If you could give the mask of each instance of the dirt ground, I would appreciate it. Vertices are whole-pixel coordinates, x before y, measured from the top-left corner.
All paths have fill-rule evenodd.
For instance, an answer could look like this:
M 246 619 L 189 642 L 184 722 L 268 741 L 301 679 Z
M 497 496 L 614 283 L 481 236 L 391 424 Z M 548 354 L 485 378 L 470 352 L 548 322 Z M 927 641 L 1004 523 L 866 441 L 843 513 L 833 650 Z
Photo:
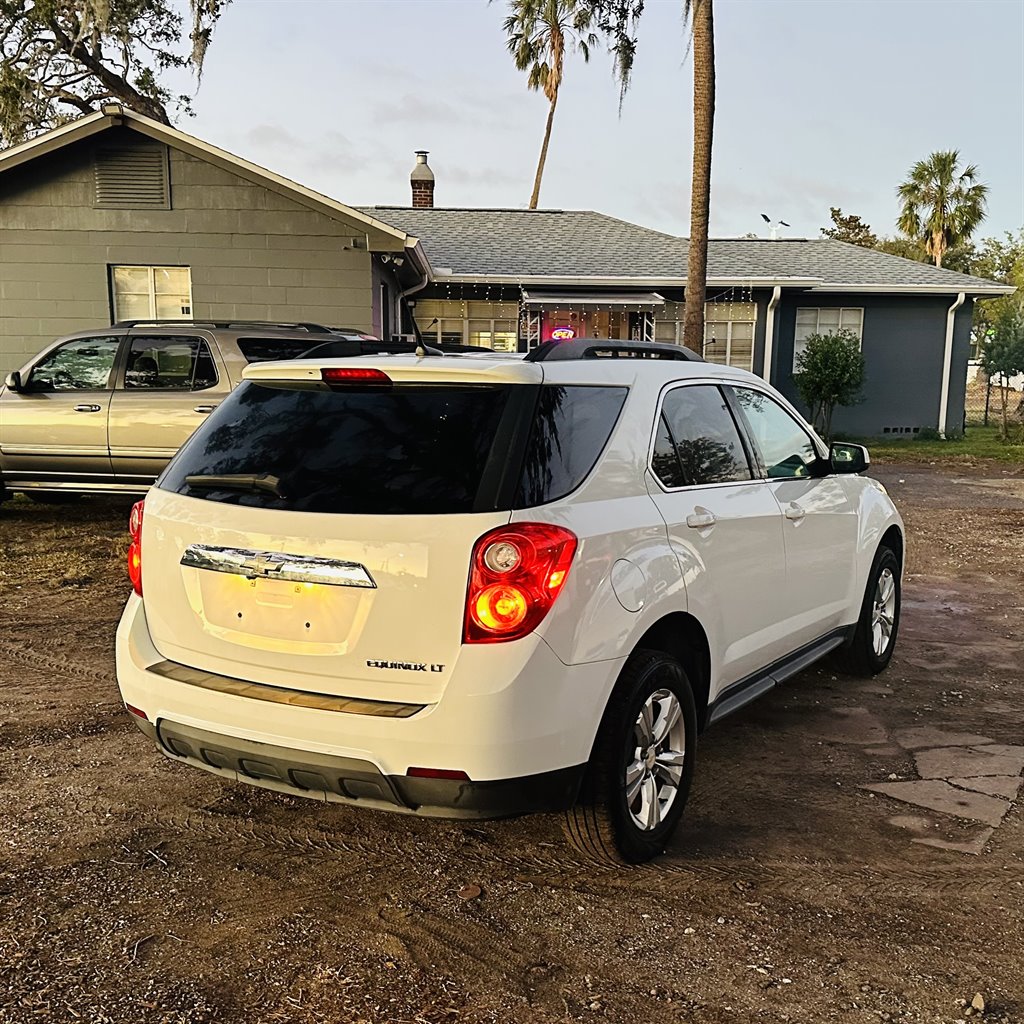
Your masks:
M 655 865 L 620 872 L 579 862 L 566 850 L 556 818 L 538 817 L 468 826 L 289 799 L 168 763 L 136 732 L 119 702 L 113 675 L 113 629 L 127 590 L 122 561 L 128 504 L 92 502 L 57 508 L 14 502 L 0 510 L 0 1020 L 184 1024 L 542 1022 L 899 1022 L 945 1024 L 979 1018 L 969 1001 L 982 994 L 985 1021 L 1024 1022 L 1024 819 L 1019 796 L 1024 745 L 1024 469 L 1011 465 L 893 466 L 875 470 L 902 507 L 909 529 L 909 564 L 900 647 L 888 672 L 869 683 L 835 675 L 828 667 L 807 672 L 705 734 L 685 824 L 667 855 Z M 480 897 L 459 898 L 467 883 L 481 887 Z

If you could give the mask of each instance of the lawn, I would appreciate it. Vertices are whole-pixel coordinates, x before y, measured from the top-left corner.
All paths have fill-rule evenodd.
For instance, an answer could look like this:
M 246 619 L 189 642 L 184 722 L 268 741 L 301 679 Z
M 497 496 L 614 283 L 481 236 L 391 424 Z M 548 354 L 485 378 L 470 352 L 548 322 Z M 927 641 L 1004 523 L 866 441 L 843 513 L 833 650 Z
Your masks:
M 860 441 L 869 448 L 872 458 L 878 461 L 902 461 L 925 462 L 947 461 L 963 462 L 984 459 L 1017 464 L 1024 467 L 1024 442 L 1021 437 L 1022 430 L 1020 425 L 1011 425 L 1010 431 L 1015 443 L 1006 443 L 1000 440 L 998 426 L 969 426 L 962 438 L 948 440 L 899 437 L 867 438 Z

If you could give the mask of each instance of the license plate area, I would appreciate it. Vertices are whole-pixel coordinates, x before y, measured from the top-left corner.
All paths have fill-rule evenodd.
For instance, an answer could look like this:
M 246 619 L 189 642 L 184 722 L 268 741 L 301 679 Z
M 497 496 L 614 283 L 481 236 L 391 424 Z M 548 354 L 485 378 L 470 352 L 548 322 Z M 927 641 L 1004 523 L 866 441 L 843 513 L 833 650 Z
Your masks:
M 244 647 L 273 651 L 299 650 L 306 655 L 342 655 L 348 653 L 356 643 L 368 616 L 375 589 L 359 589 L 260 577 L 252 578 L 236 574 L 183 567 L 189 601 L 205 632 L 222 640 Z

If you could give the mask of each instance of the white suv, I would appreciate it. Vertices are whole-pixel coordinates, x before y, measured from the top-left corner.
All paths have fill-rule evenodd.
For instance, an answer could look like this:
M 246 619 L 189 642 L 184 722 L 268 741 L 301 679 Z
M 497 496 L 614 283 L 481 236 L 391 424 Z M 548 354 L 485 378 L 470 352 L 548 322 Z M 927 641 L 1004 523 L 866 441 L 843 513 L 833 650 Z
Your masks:
M 475 819 L 564 809 L 569 839 L 594 857 L 637 863 L 662 852 L 684 811 L 700 730 L 832 651 L 860 674 L 881 672 L 892 655 L 899 619 L 904 540 L 900 517 L 880 484 L 863 476 L 868 454 L 857 445 L 824 445 L 779 393 L 750 373 L 704 362 L 677 347 L 583 341 L 544 346 L 525 359 L 392 356 L 256 364 L 171 463 L 133 515 L 129 568 L 134 588 L 117 631 L 117 672 L 123 698 L 139 727 L 172 759 L 280 792 L 418 814 Z

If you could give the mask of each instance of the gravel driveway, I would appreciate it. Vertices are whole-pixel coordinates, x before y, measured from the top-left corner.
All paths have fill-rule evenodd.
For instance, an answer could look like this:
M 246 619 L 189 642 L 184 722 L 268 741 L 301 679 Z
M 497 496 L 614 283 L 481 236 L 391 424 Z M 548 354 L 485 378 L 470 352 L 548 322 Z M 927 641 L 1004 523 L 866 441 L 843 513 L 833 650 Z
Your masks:
M 551 816 L 465 826 L 295 800 L 223 781 L 164 761 L 131 726 L 117 698 L 112 665 L 113 628 L 127 591 L 122 562 L 128 504 L 93 502 L 55 509 L 16 501 L 0 513 L 0 1022 L 375 1022 L 751 1022 L 894 1021 L 947 1024 L 981 1015 L 969 1003 L 980 993 L 987 1021 L 1024 1022 L 1024 821 L 1018 801 L 1023 767 L 1024 478 L 1019 467 L 887 466 L 876 469 L 907 517 L 910 544 L 903 627 L 892 668 L 874 681 L 850 680 L 824 668 L 806 672 L 705 734 L 688 815 L 669 853 L 655 865 L 623 872 L 574 861 Z

